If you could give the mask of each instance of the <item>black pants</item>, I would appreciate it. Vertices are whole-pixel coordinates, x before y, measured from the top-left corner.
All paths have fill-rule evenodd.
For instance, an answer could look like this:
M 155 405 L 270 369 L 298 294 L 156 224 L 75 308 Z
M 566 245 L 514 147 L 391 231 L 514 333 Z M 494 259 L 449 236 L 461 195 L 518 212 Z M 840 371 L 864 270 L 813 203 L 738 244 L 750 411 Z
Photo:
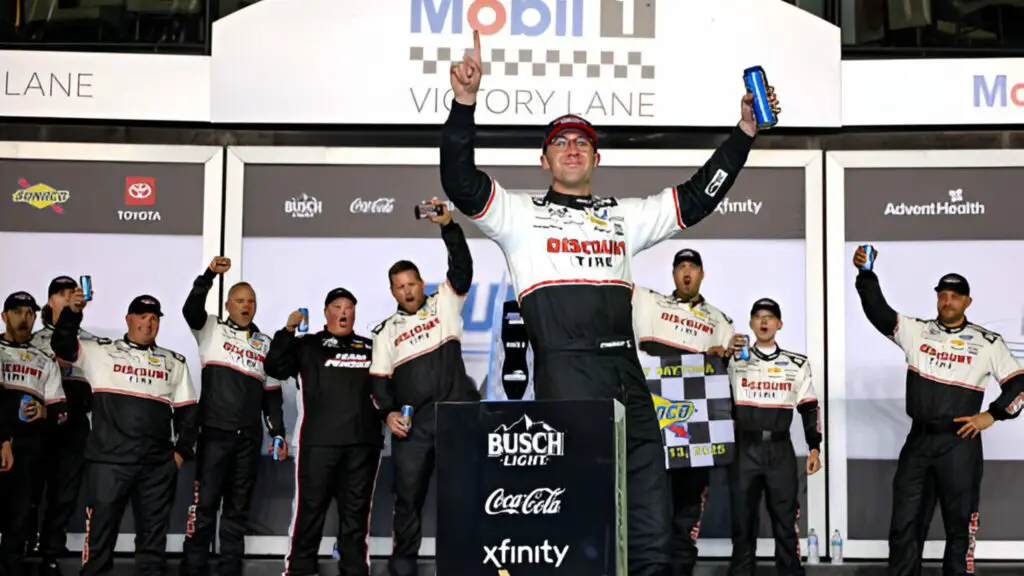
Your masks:
M 728 469 L 731 501 L 733 550 L 729 570 L 730 575 L 753 576 L 756 572 L 756 552 L 760 506 L 763 494 L 771 523 L 772 532 L 775 542 L 775 555 L 776 573 L 782 576 L 801 576 L 805 574 L 801 559 L 798 522 L 799 514 L 798 494 L 799 480 L 796 456 L 788 433 L 767 434 L 737 431 L 736 459 Z
M 81 576 L 90 576 L 110 573 L 113 568 L 113 556 L 122 518 L 129 501 L 134 512 L 135 540 L 134 545 L 137 576 L 165 576 L 167 572 L 166 545 L 170 513 L 174 497 L 177 469 L 173 459 L 165 462 L 156 464 L 117 464 L 89 462 L 86 468 L 86 529 Z
M 670 543 L 672 571 L 673 576 L 692 576 L 698 557 L 697 544 L 701 521 L 706 503 L 710 472 L 709 468 L 674 469 L 669 471 L 672 503 L 672 530 Z
M 195 481 L 193 487 L 193 502 L 189 509 L 180 571 L 183 576 L 198 576 L 206 574 L 217 521 L 217 512 L 223 507 L 220 519 L 220 560 L 215 573 L 221 576 L 241 576 L 248 517 L 259 465 L 261 441 L 259 437 L 204 427 L 197 444 Z
M 392 436 L 392 459 L 394 466 L 393 490 L 395 498 L 393 522 L 393 550 L 389 562 L 389 575 L 394 576 L 413 576 L 418 573 L 416 565 L 422 538 L 422 513 L 435 463 L 435 443 L 436 423 L 433 406 L 420 409 L 414 417 L 414 423 L 407 437 L 403 439 Z
M 26 552 L 26 546 L 32 526 L 30 516 L 32 511 L 31 496 L 39 468 L 38 460 L 44 456 L 42 452 L 42 439 L 38 436 L 16 437 L 12 442 L 14 465 L 9 471 L 0 473 L 0 538 L 0 574 L 6 569 L 10 574 L 17 574 L 21 572 Z
M 90 424 L 86 414 L 80 414 L 76 417 L 70 418 L 63 424 L 57 424 L 54 420 L 47 421 L 43 441 L 43 449 L 47 457 L 40 459 L 38 480 L 34 485 L 33 496 L 32 533 L 38 532 L 37 540 L 39 552 L 49 561 L 68 553 L 66 546 L 68 525 L 77 508 L 85 469 L 85 448 L 90 432 Z M 36 530 L 36 522 L 40 520 L 38 510 L 41 506 L 43 510 L 41 521 Z
M 969 440 L 958 437 L 953 426 L 944 423 L 934 427 L 914 423 L 901 452 L 893 485 L 893 510 L 889 539 L 889 574 L 894 575 L 911 575 L 920 570 L 920 555 L 936 497 L 940 505 L 946 537 L 943 571 L 946 576 L 974 573 L 975 538 L 979 525 L 978 509 L 983 468 L 983 454 L 981 436 Z
M 626 407 L 627 447 L 627 498 L 628 508 L 627 525 L 628 571 L 631 576 L 665 576 L 670 574 L 669 547 L 672 519 L 670 502 L 671 494 L 668 474 L 666 470 L 663 440 L 657 421 L 649 388 L 635 352 L 628 354 L 569 354 L 537 355 L 535 370 L 535 387 L 537 400 L 609 397 L 617 399 Z M 602 396 L 603 391 L 620 390 L 618 395 Z
M 285 574 L 299 576 L 318 574 L 318 554 L 327 513 L 332 499 L 336 502 L 339 519 L 338 549 L 340 576 L 369 576 L 368 534 L 373 494 L 381 457 L 381 447 L 372 445 L 352 445 L 348 446 L 300 446 L 297 461 L 297 483 L 290 540 L 290 550 L 285 563 Z

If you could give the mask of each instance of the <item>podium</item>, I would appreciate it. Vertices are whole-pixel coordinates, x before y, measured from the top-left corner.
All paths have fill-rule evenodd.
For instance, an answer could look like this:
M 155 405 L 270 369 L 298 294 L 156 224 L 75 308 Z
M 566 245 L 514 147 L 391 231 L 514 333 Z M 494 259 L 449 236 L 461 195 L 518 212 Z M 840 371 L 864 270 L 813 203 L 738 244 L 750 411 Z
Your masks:
M 616 400 L 578 400 L 574 401 L 518 401 L 467 403 L 439 403 L 436 408 L 437 534 L 435 556 L 438 576 L 535 576 L 573 574 L 592 576 L 626 576 L 626 445 L 624 407 Z

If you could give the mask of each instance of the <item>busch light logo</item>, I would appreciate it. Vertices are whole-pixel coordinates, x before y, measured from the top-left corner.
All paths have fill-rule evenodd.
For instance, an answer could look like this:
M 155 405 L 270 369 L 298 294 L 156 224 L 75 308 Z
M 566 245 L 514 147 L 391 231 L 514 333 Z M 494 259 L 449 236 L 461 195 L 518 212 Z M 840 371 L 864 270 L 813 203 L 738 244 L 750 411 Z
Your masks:
M 552 457 L 564 456 L 564 433 L 557 431 L 547 423 L 531 420 L 528 416 L 524 415 L 510 426 L 502 425 L 488 435 L 488 456 L 499 460 L 502 466 L 510 467 L 541 466 L 547 465 Z
M 303 193 L 297 198 L 294 197 L 285 201 L 284 212 L 294 218 L 313 218 L 322 212 L 322 203 L 314 197 Z

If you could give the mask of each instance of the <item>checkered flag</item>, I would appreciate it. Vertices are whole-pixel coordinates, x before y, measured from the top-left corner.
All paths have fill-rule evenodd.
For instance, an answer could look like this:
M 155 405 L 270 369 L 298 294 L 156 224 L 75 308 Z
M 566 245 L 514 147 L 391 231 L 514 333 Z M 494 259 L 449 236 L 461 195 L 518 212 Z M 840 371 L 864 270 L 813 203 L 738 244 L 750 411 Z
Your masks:
M 483 74 L 487 76 L 534 77 L 592 79 L 626 79 L 649 80 L 655 78 L 655 66 L 644 63 L 643 53 L 638 51 L 513 49 L 493 48 L 483 50 L 490 53 L 482 59 Z M 457 50 L 446 47 L 430 48 L 414 46 L 410 48 L 410 61 L 420 63 L 423 75 L 447 75 L 452 64 L 461 61 L 467 50 Z
M 641 352 L 640 357 L 664 439 L 667 468 L 679 468 L 725 466 L 733 461 L 735 449 L 735 436 L 732 415 L 732 402 L 729 378 L 720 359 L 699 354 L 661 357 L 652 357 Z

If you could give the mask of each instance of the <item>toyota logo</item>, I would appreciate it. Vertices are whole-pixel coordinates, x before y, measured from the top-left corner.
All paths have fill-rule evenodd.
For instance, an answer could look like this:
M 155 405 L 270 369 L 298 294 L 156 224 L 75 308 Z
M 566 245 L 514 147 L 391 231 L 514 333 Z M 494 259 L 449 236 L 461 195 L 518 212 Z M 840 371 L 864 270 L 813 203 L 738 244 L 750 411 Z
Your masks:
M 149 198 L 153 193 L 153 188 L 148 182 L 135 182 L 128 187 L 127 192 L 130 197 L 137 200 L 141 200 Z

